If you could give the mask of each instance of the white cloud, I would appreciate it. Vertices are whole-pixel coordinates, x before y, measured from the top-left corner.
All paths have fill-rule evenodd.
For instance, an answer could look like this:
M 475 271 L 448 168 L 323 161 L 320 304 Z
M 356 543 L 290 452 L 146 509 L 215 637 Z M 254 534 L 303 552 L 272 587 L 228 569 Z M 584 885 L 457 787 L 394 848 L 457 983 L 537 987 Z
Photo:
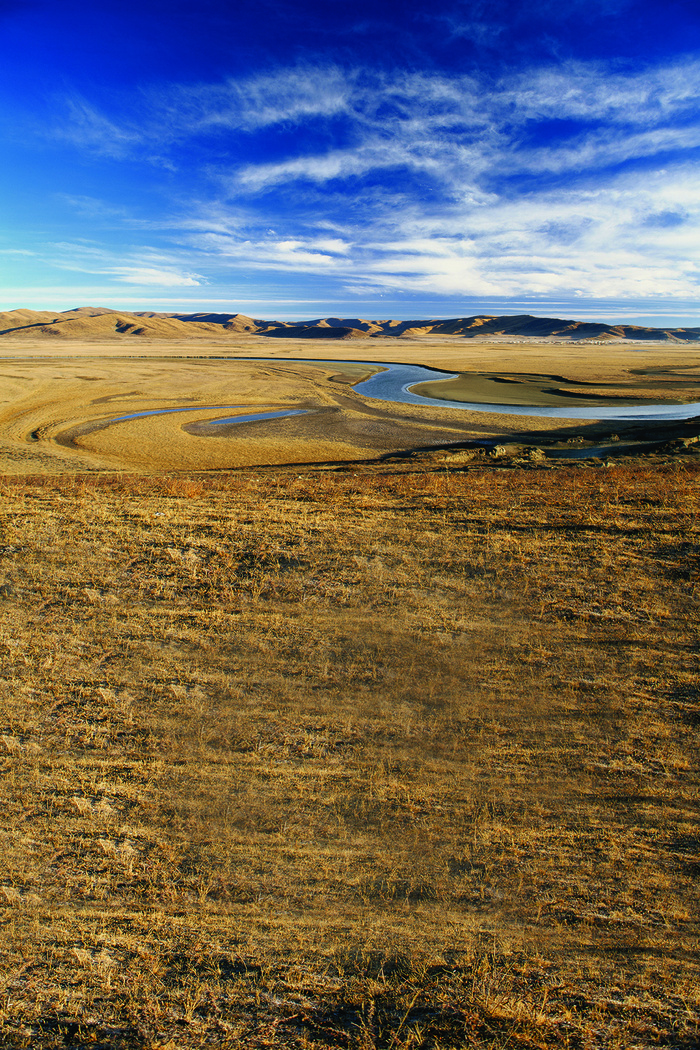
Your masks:
M 88 243 L 55 250 L 53 265 L 109 276 L 113 281 L 188 288 L 233 270 L 316 276 L 340 288 L 396 290 L 439 295 L 562 295 L 691 298 L 697 294 L 700 275 L 700 190 L 696 158 L 700 149 L 700 60 L 692 56 L 662 66 L 634 69 L 598 63 L 545 64 L 489 81 L 437 73 L 306 66 L 212 84 L 176 86 L 144 94 L 127 119 L 105 116 L 85 100 L 70 99 L 71 125 L 64 133 L 82 148 L 94 145 L 116 159 L 139 152 L 177 166 L 182 143 L 188 180 L 178 216 L 151 222 L 173 250 L 134 247 L 111 255 Z M 128 226 L 119 208 L 107 203 L 102 214 Z M 88 198 L 74 199 L 83 215 L 100 210 Z M 292 135 L 273 136 L 282 124 L 295 129 Z
M 243 264 L 251 270 L 286 270 L 309 273 L 332 271 L 338 269 L 337 249 L 320 250 L 323 241 L 298 239 L 279 240 L 271 237 L 263 237 L 255 239 L 242 239 L 232 235 L 217 233 L 204 233 L 193 240 L 196 247 L 206 255 L 213 254 L 219 262 L 226 261 L 230 263 Z M 348 264 L 343 260 L 342 268 Z M 328 251 L 335 251 L 332 256 Z
M 166 253 L 153 248 L 133 247 L 119 250 L 86 241 L 56 242 L 45 245 L 33 254 L 50 268 L 106 278 L 121 283 L 167 288 L 174 287 L 197 287 L 207 282 L 205 277 L 182 265 L 182 260 L 173 253 Z
M 142 93 L 123 117 L 105 115 L 91 102 L 74 94 L 66 99 L 67 115 L 53 127 L 53 134 L 118 157 L 137 149 L 163 162 L 163 151 L 176 142 L 235 132 L 251 133 L 281 125 L 321 128 L 330 117 L 345 119 L 349 152 L 374 149 L 377 166 L 384 167 L 376 143 L 401 147 L 413 155 L 420 146 L 425 153 L 436 156 L 457 147 L 489 158 L 493 149 L 508 151 L 522 147 L 521 138 L 542 121 L 576 121 L 582 124 L 582 133 L 600 134 L 601 126 L 636 135 L 658 128 L 697 126 L 700 94 L 700 61 L 695 56 L 640 70 L 617 69 L 601 63 L 573 63 L 534 67 L 489 82 L 465 75 L 448 75 L 436 72 L 376 71 L 360 67 L 348 71 L 332 66 L 305 66 L 211 84 L 175 85 Z M 297 143 L 301 159 L 335 157 L 344 153 L 335 146 L 309 156 L 303 133 Z M 335 177 L 334 160 L 329 161 L 327 177 Z M 254 166 L 244 165 L 247 180 Z
M 51 130 L 52 137 L 69 141 L 78 146 L 115 158 L 125 157 L 142 141 L 142 135 L 138 129 L 110 119 L 82 96 L 75 94 L 64 99 L 67 112 L 63 119 L 58 118 Z
M 345 241 L 339 238 L 325 238 L 321 237 L 309 243 L 309 247 L 315 250 L 336 254 L 347 255 L 351 249 L 351 245 Z
M 282 123 L 291 124 L 317 117 L 330 117 L 349 109 L 354 76 L 331 66 L 327 67 L 303 67 L 278 71 L 245 79 L 230 78 L 219 84 L 204 84 L 175 87 L 151 97 L 154 110 L 163 109 L 170 116 L 170 127 L 183 134 L 200 134 L 213 129 L 241 129 L 249 131 Z
M 507 194 L 503 179 L 541 175 L 570 178 L 577 175 L 598 177 L 602 169 L 666 161 L 667 157 L 689 156 L 700 148 L 700 59 L 686 59 L 662 68 L 621 73 L 595 65 L 532 69 L 492 84 L 480 84 L 473 78 L 421 73 L 370 74 L 357 71 L 347 77 L 341 108 L 348 122 L 347 145 L 340 147 L 331 141 L 324 147 L 309 151 L 302 135 L 297 146 L 280 159 L 249 162 L 236 160 L 220 178 L 232 200 L 243 194 L 265 193 L 277 186 L 308 182 L 322 187 L 343 179 L 350 194 L 354 184 L 370 176 L 396 183 L 401 172 L 429 178 L 432 192 L 480 201 L 500 183 Z M 259 120 L 268 119 L 263 107 Z
M 345 289 L 368 294 L 379 289 L 452 296 L 572 295 L 576 289 L 586 297 L 642 298 L 663 296 L 676 299 L 691 299 L 699 290 L 700 185 L 691 166 L 672 172 L 619 174 L 604 185 L 535 190 L 514 200 L 494 195 L 477 207 L 463 200 L 432 210 L 418 208 L 413 201 L 372 216 L 368 223 L 337 231 L 348 251 L 332 254 L 323 251 L 319 238 L 311 236 L 284 239 L 261 235 L 244 238 L 234 231 L 224 234 L 199 231 L 192 236 L 192 247 L 212 260 L 213 267 L 223 264 L 254 270 L 324 274 L 335 278 Z
M 303 179 L 321 183 L 340 178 L 344 179 L 361 176 L 381 169 L 416 168 L 440 174 L 440 164 L 438 160 L 430 156 L 426 148 L 421 146 L 411 149 L 407 144 L 376 142 L 366 143 L 357 148 L 327 153 L 323 155 L 297 158 L 278 163 L 250 165 L 243 168 L 229 184 L 232 190 L 238 185 L 257 191 L 282 183 Z
M 162 287 L 193 287 L 201 285 L 205 279 L 200 275 L 196 274 L 186 274 L 165 270 L 145 267 L 131 266 L 118 266 L 101 271 L 104 275 L 114 277 L 117 281 L 138 285 L 150 285 Z
M 555 173 L 573 173 L 590 172 L 600 167 L 619 166 L 630 160 L 638 161 L 661 154 L 694 150 L 700 147 L 700 124 L 696 126 L 676 128 L 656 128 L 640 132 L 622 132 L 618 129 L 607 129 L 578 136 L 569 143 L 559 146 L 544 147 L 534 150 L 520 150 L 516 155 L 504 156 L 503 167 L 516 172 Z
M 496 105 L 500 110 L 509 105 L 520 119 L 574 119 L 646 125 L 664 122 L 684 114 L 697 115 L 697 102 L 700 95 L 700 62 L 694 57 L 687 57 L 661 66 L 632 71 L 612 69 L 602 63 L 573 63 L 532 69 L 503 80 L 498 88 Z

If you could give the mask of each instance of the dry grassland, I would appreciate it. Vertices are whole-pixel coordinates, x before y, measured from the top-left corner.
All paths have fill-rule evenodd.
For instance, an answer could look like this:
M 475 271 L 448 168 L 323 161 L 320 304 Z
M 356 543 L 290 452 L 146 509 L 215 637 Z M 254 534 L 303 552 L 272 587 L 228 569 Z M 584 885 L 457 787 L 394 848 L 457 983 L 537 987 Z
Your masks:
M 349 1047 L 365 1050 L 423 1047 L 697 1047 L 700 999 L 698 943 L 698 464 L 685 462 L 545 471 L 478 466 L 463 472 L 352 473 L 308 472 L 166 477 L 6 477 L 1 483 L 0 637 L 3 905 L 1 1029 L 6 1047 Z

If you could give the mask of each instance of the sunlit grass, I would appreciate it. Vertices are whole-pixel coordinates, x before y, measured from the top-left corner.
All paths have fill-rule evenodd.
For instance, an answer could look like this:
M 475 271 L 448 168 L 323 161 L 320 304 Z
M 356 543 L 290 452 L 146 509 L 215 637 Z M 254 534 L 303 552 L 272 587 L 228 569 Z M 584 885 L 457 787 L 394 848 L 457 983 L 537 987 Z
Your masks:
M 303 473 L 174 477 L 13 478 L 2 481 L 0 684 L 0 767 L 4 771 L 0 905 L 4 908 L 2 1031 L 7 1046 L 254 1046 L 451 1047 L 696 1045 L 698 1008 L 697 904 L 698 782 L 698 469 L 670 464 L 545 471 L 476 467 L 463 473 Z

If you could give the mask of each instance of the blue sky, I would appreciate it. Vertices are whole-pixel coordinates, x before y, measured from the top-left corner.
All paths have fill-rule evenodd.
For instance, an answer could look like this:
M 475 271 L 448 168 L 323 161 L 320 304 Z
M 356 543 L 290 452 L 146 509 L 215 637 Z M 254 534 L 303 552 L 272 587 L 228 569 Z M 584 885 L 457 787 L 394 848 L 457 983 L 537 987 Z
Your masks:
M 700 6 L 696 0 L 579 0 L 394 2 L 390 0 L 242 0 L 238 3 L 170 0 L 0 0 L 3 60 L 0 72 L 0 200 L 0 310 L 21 306 L 60 309 L 89 304 L 128 309 L 241 311 L 259 317 L 294 319 L 328 315 L 410 318 L 522 312 L 660 324 L 700 324 Z

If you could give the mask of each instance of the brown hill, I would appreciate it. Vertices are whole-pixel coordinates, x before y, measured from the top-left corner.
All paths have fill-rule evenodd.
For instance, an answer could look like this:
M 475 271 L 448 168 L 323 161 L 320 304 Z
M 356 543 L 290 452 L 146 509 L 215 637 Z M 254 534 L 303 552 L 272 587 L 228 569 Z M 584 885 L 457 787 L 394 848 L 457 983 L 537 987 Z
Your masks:
M 41 315 L 35 318 L 22 318 L 17 316 L 22 311 L 14 311 L 0 316 L 2 330 L 0 336 L 62 339 L 101 340 L 132 336 L 154 339 L 186 339 L 195 336 L 221 336 L 226 331 L 258 330 L 252 322 L 250 327 L 234 323 L 232 329 L 219 323 L 203 321 L 190 317 L 186 320 L 167 315 L 122 313 L 113 311 L 91 314 L 86 311 L 72 311 L 65 314 L 45 317 Z
M 277 327 L 261 333 L 266 336 L 292 338 L 321 339 L 346 339 L 367 338 L 367 334 L 364 330 L 348 327 L 341 327 L 319 324 L 320 325 Z
M 674 328 L 660 329 L 629 325 L 617 325 L 524 315 L 482 316 L 436 322 L 422 322 L 433 326 L 429 329 L 434 334 L 459 335 L 470 337 L 491 335 L 532 338 L 563 338 L 575 340 L 586 339 L 647 339 L 657 341 L 687 341 L 700 339 L 700 328 Z M 417 327 L 421 322 L 413 322 Z
M 302 322 L 288 322 L 257 319 L 238 313 L 167 313 L 152 311 L 127 312 L 100 307 L 79 307 L 68 311 L 58 312 L 17 309 L 0 313 L 0 336 L 8 338 L 34 338 L 95 340 L 137 338 L 182 340 L 200 337 L 222 337 L 247 334 L 309 339 L 385 337 L 416 337 L 435 335 L 469 338 L 497 337 L 513 339 L 620 340 L 643 340 L 679 343 L 700 340 L 700 328 L 650 328 L 634 325 L 610 324 L 526 315 L 479 315 L 455 319 L 381 320 L 331 317 Z
M 4 333 L 10 330 L 17 330 L 27 327 L 54 323 L 54 322 L 80 316 L 95 316 L 102 313 L 113 312 L 102 308 L 81 308 L 60 313 L 49 311 L 39 311 L 21 308 L 0 313 L 0 331 Z

